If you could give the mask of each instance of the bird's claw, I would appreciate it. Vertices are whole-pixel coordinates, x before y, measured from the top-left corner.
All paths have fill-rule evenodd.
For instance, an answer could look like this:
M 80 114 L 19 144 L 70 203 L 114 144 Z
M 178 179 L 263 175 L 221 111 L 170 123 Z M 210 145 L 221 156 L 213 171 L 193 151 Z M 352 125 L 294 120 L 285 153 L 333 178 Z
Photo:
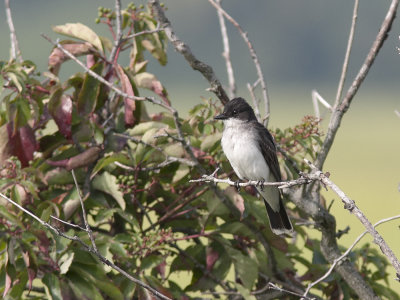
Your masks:
M 236 180 L 238 181 L 235 181 L 234 186 L 236 188 L 237 192 L 239 192 L 241 188 L 239 184 L 240 184 L 240 180 Z
M 258 186 L 261 190 L 262 191 L 263 191 L 265 186 L 264 187 L 265 180 L 261 180 L 257 182 L 256 186 Z

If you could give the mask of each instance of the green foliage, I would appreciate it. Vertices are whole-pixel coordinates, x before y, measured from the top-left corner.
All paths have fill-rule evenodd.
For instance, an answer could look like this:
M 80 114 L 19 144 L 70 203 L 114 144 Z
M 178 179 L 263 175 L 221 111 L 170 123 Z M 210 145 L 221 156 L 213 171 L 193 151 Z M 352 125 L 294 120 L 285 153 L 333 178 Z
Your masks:
M 67 81 L 61 82 L 58 72 L 68 58 L 57 47 L 49 54 L 49 70 L 43 81 L 32 62 L 0 62 L 2 97 L 0 104 L 0 191 L 41 218 L 71 235 L 76 235 L 90 245 L 87 235 L 55 220 L 51 216 L 76 224 L 82 224 L 78 193 L 69 170 L 74 169 L 80 186 L 85 196 L 85 206 L 100 253 L 123 269 L 173 299 L 194 298 L 204 292 L 236 291 L 247 299 L 255 299 L 251 292 L 265 287 L 265 277 L 273 278 L 272 261 L 249 224 L 265 236 L 274 254 L 279 271 L 292 278 L 295 273 L 304 286 L 319 277 L 330 267 L 319 250 L 319 241 L 310 238 L 306 229 L 297 227 L 297 243 L 273 235 L 269 228 L 263 203 L 257 199 L 252 187 L 240 194 L 230 187 L 220 187 L 242 214 L 240 221 L 207 185 L 193 184 L 188 181 L 202 175 L 190 162 L 190 157 L 179 140 L 174 116 L 166 112 L 150 115 L 146 113 L 146 103 L 123 99 L 88 74 L 72 74 Z M 34 297 L 52 299 L 145 299 L 148 292 L 102 263 L 92 254 L 83 250 L 80 244 L 55 235 L 0 197 L 0 291 L 6 299 L 22 299 L 29 293 Z M 73 39 L 59 42 L 75 56 L 86 56 L 87 63 L 93 71 L 119 86 L 127 94 L 137 96 L 145 89 L 150 90 L 168 106 L 170 102 L 166 89 L 147 69 L 146 52 L 163 65 L 167 63 L 165 34 L 161 32 L 139 35 L 121 42 L 119 52 L 130 51 L 130 61 L 127 67 L 109 63 L 107 56 L 114 44 L 108 39 L 97 35 L 94 30 L 80 23 L 70 23 L 52 28 L 58 33 Z M 206 99 L 193 108 L 186 119 L 179 119 L 183 137 L 189 141 L 195 156 L 206 172 L 211 173 L 219 166 L 225 171 L 231 170 L 219 144 L 223 125 L 212 118 L 221 110 L 221 105 Z M 298 177 L 293 162 L 304 171 L 303 157 L 314 159 L 321 142 L 318 120 L 308 117 L 293 128 L 274 130 L 275 139 L 290 159 L 281 157 L 285 179 Z M 366 245 L 349 256 L 377 293 L 388 299 L 400 298 L 388 287 L 387 261 L 376 251 Z M 122 14 L 125 35 L 156 29 L 156 21 L 148 10 L 129 4 Z M 337 274 L 333 274 L 311 291 L 327 297 L 336 292 L 341 299 L 354 299 L 355 295 Z M 115 34 L 115 11 L 100 7 L 97 23 L 103 23 Z M 291 213 L 293 217 L 302 218 L 294 208 Z M 308 259 L 304 253 L 310 253 L 313 259 Z M 222 173 L 223 178 L 233 173 Z

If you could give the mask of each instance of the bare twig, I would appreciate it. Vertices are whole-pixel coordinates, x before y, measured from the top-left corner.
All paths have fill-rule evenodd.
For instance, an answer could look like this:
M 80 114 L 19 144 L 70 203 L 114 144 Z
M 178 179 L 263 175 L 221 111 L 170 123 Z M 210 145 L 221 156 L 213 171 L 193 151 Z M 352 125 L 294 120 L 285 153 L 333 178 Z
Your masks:
M 262 122 L 262 120 L 259 108 L 259 104 L 260 100 L 256 98 L 255 93 L 254 95 L 254 90 L 257 85 L 259 82 L 259 80 L 258 80 L 252 85 L 249 83 L 247 83 L 247 87 L 248 89 L 253 103 L 254 111 L 258 121 L 261 122 Z
M 350 199 L 347 195 L 322 172 L 315 167 L 311 162 L 305 159 L 305 161 L 311 168 L 315 175 L 319 177 L 321 182 L 328 187 L 339 196 L 345 205 L 345 208 L 357 217 L 367 230 L 373 237 L 375 242 L 380 248 L 383 254 L 388 258 L 392 265 L 395 269 L 397 273 L 397 280 L 400 280 L 400 263 L 395 255 L 384 239 L 382 237 L 375 229 L 374 227 L 359 208 L 356 206 L 355 201 Z
M 339 257 L 335 259 L 326 273 L 315 281 L 309 284 L 304 294 L 303 293 L 303 297 L 307 296 L 311 288 L 324 280 L 331 274 L 333 270 L 336 266 L 338 264 L 349 254 L 356 245 L 368 232 L 369 231 L 365 231 L 361 234 L 357 238 L 349 248 Z M 374 228 L 384 223 L 395 220 L 400 218 L 400 215 L 399 215 L 388 218 L 384 219 L 383 219 L 373 225 Z
M 85 228 L 84 228 L 79 225 L 68 222 L 67 222 L 52 215 L 50 217 L 53 219 L 58 221 L 59 222 L 74 228 L 78 229 L 82 231 L 87 232 Z
M 331 111 L 332 111 L 332 106 L 319 94 L 316 90 L 312 90 L 312 93 L 311 93 L 314 109 L 315 115 L 318 119 L 319 118 L 321 117 L 319 109 L 319 105 L 318 102 L 320 102 L 320 103 Z
M 122 41 L 123 32 L 122 31 L 122 25 L 121 6 L 121 0 L 115 0 L 115 5 L 116 21 L 116 25 L 117 33 L 114 41 L 114 45 L 112 49 L 109 57 L 109 61 L 113 64 L 114 64 L 117 57 L 117 54 Z
M 135 37 L 146 34 L 151 34 L 159 32 L 164 30 L 165 29 L 161 28 L 161 24 L 159 23 L 157 23 L 156 28 L 153 30 L 144 30 L 140 32 L 135 33 L 127 36 L 122 39 L 124 41 L 126 41 Z
M 238 186 L 242 187 L 251 186 L 261 186 L 259 185 L 268 186 L 276 186 L 281 189 L 288 188 L 293 186 L 307 184 L 311 182 L 320 179 L 313 174 L 309 174 L 301 173 L 301 177 L 295 180 L 278 182 L 265 182 L 253 181 L 251 180 L 246 182 L 242 182 L 238 183 L 228 178 L 226 179 L 221 179 L 214 177 L 218 169 L 212 173 L 214 174 L 208 175 L 203 175 L 202 178 L 190 180 L 191 183 L 200 182 L 224 183 L 233 186 Z
M 188 45 L 178 38 L 173 29 L 170 22 L 164 13 L 164 9 L 160 5 L 159 0 L 147 0 L 153 10 L 156 17 L 161 26 L 164 30 L 168 38 L 174 47 L 176 51 L 182 54 L 193 69 L 198 71 L 204 76 L 211 86 L 209 90 L 213 92 L 219 99 L 223 104 L 227 103 L 229 99 L 220 82 L 213 71 L 212 67 L 201 61 L 196 58 Z
M 238 22 L 229 15 L 219 4 L 212 0 L 208 1 L 229 21 L 235 26 L 244 40 L 247 45 L 249 49 L 250 55 L 254 63 L 260 83 L 265 106 L 265 111 L 264 126 L 266 126 L 267 128 L 270 112 L 270 103 L 266 84 L 262 70 L 259 62 L 258 57 L 252 44 L 248 37 L 248 35 L 241 27 Z
M 64 238 L 68 239 L 72 241 L 76 241 L 88 251 L 98 257 L 100 261 L 109 266 L 136 284 L 149 291 L 158 298 L 166 300 L 171 300 L 170 298 L 165 296 L 150 286 L 132 276 L 128 273 L 116 265 L 106 258 L 82 241 L 79 237 L 75 236 L 70 236 L 62 232 L 48 223 L 42 220 L 34 214 L 0 192 L 0 197 L 1 197 L 22 211 L 27 214 L 38 222 L 43 226 L 54 232 L 56 234 Z
M 358 10 L 359 0 L 355 0 L 354 5 L 353 13 L 352 22 L 348 39 L 348 42 L 345 56 L 340 79 L 338 86 L 335 102 L 334 107 L 338 107 L 342 93 L 343 87 L 345 80 L 347 72 L 348 64 L 353 42 L 356 23 Z
M 20 62 L 22 62 L 23 61 L 16 34 L 15 28 L 13 23 L 9 0 L 4 0 L 7 20 L 8 25 L 10 32 L 11 53 L 11 59 L 15 59 Z
M 234 73 L 230 57 L 230 51 L 229 40 L 225 22 L 223 15 L 220 10 L 217 10 L 218 17 L 220 26 L 224 50 L 222 54 L 225 60 L 228 78 L 229 86 L 229 94 L 230 98 L 234 98 L 236 95 L 236 85 L 235 80 Z M 220 5 L 221 5 L 222 0 L 216 0 L 219 6 Z
M 341 121 L 345 113 L 348 109 L 354 97 L 369 71 L 383 44 L 387 37 L 395 17 L 397 8 L 400 0 L 392 0 L 387 13 L 374 42 L 368 53 L 366 58 L 358 73 L 354 79 L 343 100 L 335 109 L 331 116 L 326 136 L 316 161 L 315 160 L 315 165 L 318 169 L 322 169 L 324 163 L 327 157 L 329 151 L 333 143 L 336 134 L 340 126 Z
M 80 201 L 82 211 L 83 219 L 86 230 L 85 230 L 91 242 L 93 248 L 96 253 L 98 252 L 97 246 L 96 246 L 94 237 L 92 231 L 88 222 L 87 219 L 84 203 L 83 197 L 82 197 L 80 188 L 79 187 L 75 174 L 74 170 L 72 168 L 71 172 L 74 182 L 75 185 L 78 193 L 78 197 Z

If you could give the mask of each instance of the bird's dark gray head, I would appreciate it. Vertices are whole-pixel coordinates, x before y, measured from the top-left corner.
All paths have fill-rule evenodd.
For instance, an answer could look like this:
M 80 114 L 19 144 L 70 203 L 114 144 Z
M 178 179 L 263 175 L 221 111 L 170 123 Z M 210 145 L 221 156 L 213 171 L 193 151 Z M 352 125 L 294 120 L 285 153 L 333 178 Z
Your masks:
M 242 98 L 238 97 L 231 100 L 225 105 L 223 113 L 214 117 L 214 119 L 220 120 L 235 119 L 246 121 L 257 120 L 254 112 L 251 106 Z

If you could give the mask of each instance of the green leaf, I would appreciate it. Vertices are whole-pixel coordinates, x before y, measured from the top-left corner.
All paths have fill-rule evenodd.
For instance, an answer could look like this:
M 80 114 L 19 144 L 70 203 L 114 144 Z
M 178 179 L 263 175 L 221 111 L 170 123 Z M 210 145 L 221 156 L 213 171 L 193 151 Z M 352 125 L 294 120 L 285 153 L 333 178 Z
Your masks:
M 104 280 L 96 280 L 97 284 L 97 287 L 109 297 L 111 298 L 109 299 L 119 300 L 123 300 L 124 298 L 123 294 L 121 292 L 117 286 L 111 282 Z
M 119 189 L 119 186 L 117 182 L 117 178 L 113 175 L 107 172 L 103 172 L 102 174 L 95 177 L 93 181 L 93 187 L 98 190 L 102 191 L 112 196 L 123 210 L 125 210 L 126 204 L 122 193 Z
M 98 35 L 91 29 L 85 25 L 80 23 L 66 23 L 65 25 L 61 25 L 55 26 L 52 27 L 53 31 L 57 32 L 57 33 L 72 37 L 89 42 L 91 44 L 103 53 L 103 49 L 101 41 Z
M 243 286 L 250 290 L 253 286 L 258 275 L 258 266 L 256 262 L 249 257 L 244 255 L 239 251 L 231 249 L 230 252 L 228 249 L 227 251 L 230 255 L 233 261 L 237 275 L 242 280 Z
M 150 269 L 151 269 L 157 266 L 164 261 L 164 258 L 160 256 L 156 255 L 150 255 L 142 259 L 141 264 L 141 270 Z
M 98 161 L 92 172 L 92 177 L 96 174 L 101 170 L 107 166 L 115 162 L 119 162 L 125 165 L 129 165 L 130 163 L 130 161 L 124 154 L 120 153 L 112 153 L 111 155 L 104 157 L 99 160 Z
M 91 113 L 95 110 L 100 89 L 101 83 L 97 79 L 93 77 L 89 74 L 86 74 L 83 84 L 78 96 L 77 104 L 78 112 L 82 115 L 86 115 Z M 102 70 L 103 72 L 104 63 L 100 62 L 94 65 L 91 69 L 93 71 L 97 74 L 101 76 Z
M 50 273 L 45 273 L 44 278 L 43 276 L 42 282 L 44 283 L 45 287 L 46 294 L 48 299 L 57 300 L 63 300 L 63 298 L 61 292 L 60 284 L 59 280 L 54 274 Z
M 22 78 L 15 73 L 13 72 L 7 72 L 6 76 L 8 77 L 18 90 L 19 93 L 23 92 L 25 89 L 25 84 L 23 78 Z
M 9 120 L 14 122 L 14 126 L 13 131 L 27 124 L 31 117 L 31 111 L 30 109 L 28 100 L 20 96 L 17 96 L 16 98 L 9 102 L 7 109 L 8 110 Z
M 12 299 L 22 299 L 22 295 L 25 289 L 26 285 L 28 281 L 28 275 L 27 271 L 25 271 L 20 273 L 16 281 L 14 282 L 16 282 L 11 289 L 8 294 L 8 296 Z
M 201 144 L 201 150 L 206 151 L 212 151 L 213 149 L 221 139 L 222 135 L 222 133 L 218 132 L 216 133 L 211 135 L 207 135 L 203 140 Z
M 238 283 L 234 283 L 234 284 L 236 288 L 243 298 L 243 299 L 250 300 L 257 300 L 257 298 L 253 295 L 251 295 L 251 291 L 247 288 Z
M 68 271 L 70 266 L 73 261 L 74 257 L 74 252 L 70 252 L 66 253 L 60 258 L 58 262 L 60 269 L 60 274 L 66 274 Z
M 89 282 L 83 277 L 74 272 L 70 272 L 68 273 L 69 285 L 72 289 L 76 297 L 76 299 L 85 299 L 98 300 L 102 300 L 104 299 L 96 288 L 96 287 L 93 282 Z
M 127 131 L 129 135 L 133 136 L 138 135 L 142 135 L 146 132 L 152 128 L 158 128 L 158 129 L 162 128 L 166 128 L 168 127 L 164 124 L 159 122 L 150 121 L 148 122 L 144 122 L 137 125 L 134 128 L 130 129 Z

